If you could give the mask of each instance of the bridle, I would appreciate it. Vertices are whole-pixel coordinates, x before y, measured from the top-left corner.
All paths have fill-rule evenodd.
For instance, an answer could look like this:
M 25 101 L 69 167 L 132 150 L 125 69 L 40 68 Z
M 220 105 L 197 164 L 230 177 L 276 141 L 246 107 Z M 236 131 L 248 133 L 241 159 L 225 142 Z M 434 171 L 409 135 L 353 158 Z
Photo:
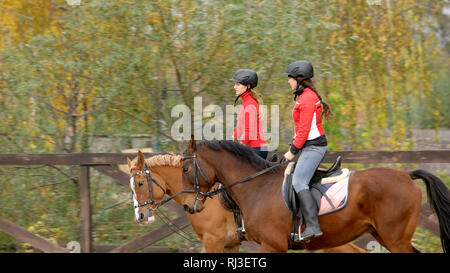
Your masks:
M 228 185 L 221 187 L 209 192 L 205 193 L 201 192 L 198 180 L 197 170 L 205 181 L 206 181 L 211 189 L 212 185 L 206 178 L 198 162 L 196 151 L 195 149 L 193 155 L 189 156 L 185 156 L 182 160 L 189 159 L 193 159 L 194 169 L 194 186 L 195 190 L 184 190 L 179 193 L 196 193 L 195 202 L 202 200 L 206 197 L 212 198 L 212 196 L 224 191 L 229 188 L 241 183 L 246 182 L 254 178 L 270 171 L 280 166 L 289 163 L 283 160 L 276 164 L 272 166 L 264 169 L 260 171 L 237 181 Z M 198 194 L 202 196 L 201 200 L 197 198 Z
M 150 205 L 154 205 L 159 206 L 161 202 L 156 202 L 153 197 L 153 194 L 152 183 L 156 184 L 162 190 L 165 195 L 166 191 L 152 176 L 150 171 L 145 163 L 144 164 L 144 170 L 136 173 L 131 176 L 130 180 L 130 184 L 134 185 L 134 178 L 138 175 L 145 173 L 146 175 L 146 179 L 149 190 L 150 196 L 150 200 L 140 203 L 134 206 L 135 209 L 143 206 Z M 134 190 L 133 191 L 134 187 L 133 185 L 131 188 L 133 196 L 137 199 L 137 197 Z
M 183 157 L 182 161 L 189 159 L 193 159 L 193 164 L 194 168 L 193 172 L 194 176 L 194 186 L 195 190 L 192 192 L 196 193 L 196 195 L 194 200 L 194 204 L 202 200 L 206 197 L 212 197 L 208 193 L 204 193 L 200 191 L 199 179 L 198 178 L 197 172 L 201 174 L 200 175 L 203 179 L 208 185 L 210 190 L 214 183 L 212 184 L 209 182 L 201 168 L 198 162 L 196 150 L 195 149 L 193 155 Z M 202 197 L 198 198 L 199 195 L 203 196 Z M 189 191 L 185 191 L 183 192 L 187 192 Z
M 158 210 L 159 206 L 160 206 L 171 200 L 174 197 L 164 199 L 158 202 L 155 201 L 153 195 L 152 183 L 156 184 L 163 192 L 165 194 L 167 193 L 165 189 L 153 178 L 149 169 L 144 162 L 144 170 L 136 173 L 131 176 L 130 181 L 131 189 L 133 197 L 137 202 L 137 197 L 134 190 L 134 178 L 138 175 L 145 173 L 146 175 L 146 179 L 149 190 L 150 196 L 150 200 L 134 205 L 135 210 L 140 207 L 148 205 L 152 205 L 151 210 L 153 214 L 153 210 Z M 193 240 L 186 236 L 186 235 L 190 236 L 175 224 L 173 223 L 171 219 L 166 216 L 160 211 L 160 212 L 156 214 L 170 229 L 182 237 L 189 241 L 194 242 Z M 183 236 L 180 232 L 187 234 Z
M 193 155 L 187 155 L 183 157 L 182 161 L 189 159 L 193 159 L 194 171 L 193 169 L 194 181 L 194 190 L 182 190 L 158 202 L 152 201 L 152 193 L 151 188 L 149 185 L 151 200 L 137 205 L 135 208 L 149 204 L 154 204 L 158 206 L 161 206 L 173 199 L 179 195 L 186 193 L 192 193 L 196 194 L 194 201 L 194 206 L 198 202 L 208 197 L 211 198 L 215 195 L 220 193 L 233 186 L 240 183 L 246 182 L 258 176 L 268 172 L 280 166 L 289 163 L 283 161 L 244 178 L 241 179 L 233 183 L 216 189 L 205 193 L 200 191 L 200 185 L 199 183 L 198 172 L 202 178 L 208 185 L 210 190 L 214 184 L 209 182 L 201 168 L 198 161 L 196 150 L 194 150 Z M 149 171 L 147 174 L 147 182 L 150 183 L 149 176 L 153 182 L 162 188 L 151 176 Z M 142 171 L 133 176 L 135 176 L 146 171 Z M 197 196 L 201 196 L 200 198 Z
M 182 190 L 158 202 L 154 201 L 152 189 L 150 185 L 150 180 L 157 185 L 162 189 L 165 194 L 167 192 L 163 188 L 151 175 L 149 171 L 145 165 L 145 170 L 132 175 L 130 182 L 132 183 L 134 177 L 142 173 L 146 173 L 147 181 L 149 185 L 150 196 L 150 200 L 139 204 L 135 205 L 135 208 L 141 207 L 149 204 L 154 205 L 157 207 L 161 206 L 170 201 L 179 195 L 186 193 L 192 193 L 196 194 L 195 202 L 203 200 L 206 197 L 212 197 L 211 192 L 205 193 L 201 192 L 198 178 L 197 171 L 203 179 L 209 186 L 211 188 L 214 183 L 210 183 L 202 170 L 199 165 L 196 154 L 196 150 L 192 156 L 186 156 L 182 159 L 183 161 L 187 159 L 193 159 L 194 169 L 194 184 L 195 190 Z M 201 198 L 197 198 L 200 194 Z M 132 187 L 132 193 L 134 193 Z

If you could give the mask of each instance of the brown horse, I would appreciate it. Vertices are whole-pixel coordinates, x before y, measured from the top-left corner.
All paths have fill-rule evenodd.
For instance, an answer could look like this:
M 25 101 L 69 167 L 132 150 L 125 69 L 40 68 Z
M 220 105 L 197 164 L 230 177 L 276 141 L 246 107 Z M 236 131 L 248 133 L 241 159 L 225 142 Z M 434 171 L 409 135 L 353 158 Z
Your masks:
M 240 242 L 237 236 L 233 213 L 223 208 L 218 199 L 218 195 L 211 198 L 205 201 L 206 207 L 201 213 L 193 214 L 187 214 L 192 227 L 198 238 L 203 241 L 203 245 L 206 252 L 238 252 L 240 246 Z M 158 155 L 145 159 L 143 153 L 138 150 L 138 156 L 132 161 L 127 158 L 128 165 L 131 175 L 145 170 L 144 163 L 148 168 L 152 177 L 161 187 L 154 183 L 150 183 L 153 194 L 154 202 L 160 202 L 164 197 L 164 193 L 170 196 L 182 190 L 182 179 L 181 175 L 182 159 L 182 155 L 169 154 Z M 146 179 L 145 172 L 136 176 L 133 182 L 134 191 L 136 195 L 138 204 L 150 200 L 150 192 Z M 365 252 L 364 250 L 352 244 L 348 244 L 336 248 L 326 249 L 325 252 L 344 252 L 348 253 L 357 252 Z M 138 221 L 146 223 L 153 213 L 149 211 L 152 207 L 151 203 L 138 208 Z M 173 198 L 182 208 L 182 195 Z
M 450 232 L 450 221 L 449 217 L 450 201 L 448 188 L 435 176 L 423 170 L 417 170 L 410 173 L 387 168 L 373 168 L 354 172 L 349 181 L 349 199 L 347 205 L 339 211 L 318 217 L 324 235 L 312 239 L 302 247 L 312 250 L 334 247 L 348 243 L 365 233 L 371 233 L 378 242 L 391 252 L 418 252 L 410 243 L 417 224 L 421 206 L 421 191 L 412 179 L 422 178 L 425 182 L 429 200 L 438 217 L 440 228 L 442 246 L 445 252 L 449 252 Z M 183 187 L 190 192 L 184 195 L 184 208 L 191 213 L 200 212 L 207 205 L 204 201 L 204 193 L 208 192 L 213 184 L 219 181 L 225 186 L 275 164 L 261 159 L 250 148 L 231 141 L 202 141 L 198 146 L 193 138 L 186 152 L 183 164 Z M 287 252 L 289 243 L 288 235 L 291 229 L 292 215 L 284 203 L 281 192 L 283 173 L 286 166 L 275 167 L 275 172 L 268 172 L 249 181 L 231 187 L 226 190 L 242 210 L 248 239 L 261 245 L 260 252 Z

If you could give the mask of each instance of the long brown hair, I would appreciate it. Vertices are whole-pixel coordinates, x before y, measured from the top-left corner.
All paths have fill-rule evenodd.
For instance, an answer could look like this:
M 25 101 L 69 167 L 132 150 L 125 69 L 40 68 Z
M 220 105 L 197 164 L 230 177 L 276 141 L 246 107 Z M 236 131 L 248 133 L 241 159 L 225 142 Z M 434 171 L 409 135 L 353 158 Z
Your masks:
M 249 91 L 251 97 L 257 101 L 258 105 L 262 104 L 263 102 L 261 96 L 255 91 L 251 89 Z
M 300 82 L 302 86 L 309 88 L 312 90 L 313 90 L 320 100 L 323 106 L 322 117 L 328 120 L 334 116 L 334 114 L 331 110 L 331 108 L 329 104 L 324 101 L 318 92 L 316 87 L 311 79 L 304 79 L 304 80 L 300 77 L 296 79 L 299 84 Z

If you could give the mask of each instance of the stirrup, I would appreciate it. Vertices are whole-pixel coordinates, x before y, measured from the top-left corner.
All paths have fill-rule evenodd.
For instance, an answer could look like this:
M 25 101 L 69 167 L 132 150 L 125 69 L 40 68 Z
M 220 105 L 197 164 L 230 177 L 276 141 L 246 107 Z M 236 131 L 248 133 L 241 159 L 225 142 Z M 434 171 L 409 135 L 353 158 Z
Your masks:
M 302 238 L 300 233 L 300 238 L 298 239 L 302 242 L 305 242 L 306 243 L 310 241 L 310 239 L 317 237 L 319 237 L 323 235 L 323 232 L 319 232 L 321 233 L 316 233 L 309 236 L 305 238 Z
M 307 238 L 306 239 L 301 237 L 302 236 L 297 233 L 291 233 L 291 237 L 294 242 L 297 243 L 309 243 L 310 239 L 314 237 L 315 236 L 311 236 Z
M 246 231 L 244 227 L 239 227 L 235 230 L 238 232 L 242 232 L 245 236 Z
M 310 240 L 311 239 L 315 237 L 317 236 L 315 235 L 314 234 L 312 235 L 311 235 L 305 238 L 300 236 L 299 241 L 301 242 L 308 243 Z M 318 236 L 322 236 L 321 235 L 317 235 L 318 238 Z
M 291 240 L 296 243 L 300 242 L 300 237 L 298 233 L 290 233 L 290 235 L 289 235 Z

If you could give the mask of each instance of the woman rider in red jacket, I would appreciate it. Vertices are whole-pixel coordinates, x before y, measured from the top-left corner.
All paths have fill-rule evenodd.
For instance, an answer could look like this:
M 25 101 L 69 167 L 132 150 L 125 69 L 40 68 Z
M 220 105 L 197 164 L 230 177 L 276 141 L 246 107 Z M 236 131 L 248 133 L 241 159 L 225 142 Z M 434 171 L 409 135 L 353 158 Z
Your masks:
M 237 96 L 235 102 L 235 104 L 240 97 L 242 100 L 242 105 L 238 117 L 238 122 L 234 134 L 234 138 L 240 140 L 241 143 L 252 148 L 256 153 L 264 159 L 266 159 L 268 153 L 267 148 L 267 144 L 264 138 L 264 133 L 262 119 L 259 112 L 259 107 L 260 99 L 257 93 L 252 89 L 257 86 L 258 80 L 257 73 L 250 69 L 239 69 L 230 80 L 235 82 L 234 87 Z
M 324 157 L 327 150 L 327 141 L 324 130 L 322 126 L 322 114 L 326 118 L 332 115 L 329 105 L 323 101 L 318 93 L 316 88 L 311 80 L 314 75 L 313 67 L 309 61 L 297 61 L 289 65 L 285 73 L 288 77 L 288 82 L 295 95 L 296 102 L 293 109 L 292 115 L 295 123 L 294 127 L 295 131 L 290 149 L 284 156 L 288 161 L 293 160 L 295 156 L 300 150 L 302 151 L 297 162 L 293 177 L 293 186 L 298 196 L 300 203 L 300 208 L 305 221 L 306 227 L 303 233 L 300 233 L 299 240 L 304 241 L 315 236 L 321 236 L 322 233 L 318 219 L 318 208 L 316 203 L 313 198 L 309 189 L 309 183 L 315 171 Z

